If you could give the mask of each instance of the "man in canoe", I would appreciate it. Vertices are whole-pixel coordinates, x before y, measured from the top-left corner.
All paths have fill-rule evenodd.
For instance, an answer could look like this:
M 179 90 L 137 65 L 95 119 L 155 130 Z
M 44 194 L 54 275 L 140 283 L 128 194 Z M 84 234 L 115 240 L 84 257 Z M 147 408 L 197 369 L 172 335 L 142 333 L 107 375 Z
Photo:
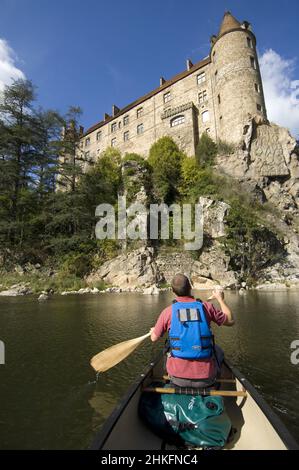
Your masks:
M 170 350 L 166 366 L 168 374 L 173 384 L 180 387 L 208 387 L 213 385 L 217 377 L 224 355 L 220 347 L 215 346 L 209 323 L 213 322 L 220 326 L 234 326 L 233 314 L 224 300 L 224 292 L 214 290 L 211 299 L 216 299 L 220 306 L 218 310 L 212 303 L 195 300 L 191 293 L 192 287 L 187 276 L 180 274 L 176 274 L 172 282 L 172 289 L 176 297 L 175 301 L 161 312 L 156 324 L 151 330 L 151 340 L 155 342 L 169 331 Z

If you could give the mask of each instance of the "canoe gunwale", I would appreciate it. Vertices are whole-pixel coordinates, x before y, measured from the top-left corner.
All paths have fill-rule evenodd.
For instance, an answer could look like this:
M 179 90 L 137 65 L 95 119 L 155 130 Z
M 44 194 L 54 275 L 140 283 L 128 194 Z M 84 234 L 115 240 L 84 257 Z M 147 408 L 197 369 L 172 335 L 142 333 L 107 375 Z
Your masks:
M 163 349 L 155 358 L 145 369 L 136 380 L 129 388 L 125 395 L 123 395 L 114 409 L 109 416 L 105 421 L 101 429 L 95 438 L 91 445 L 90 450 L 97 450 L 101 449 L 110 435 L 119 418 L 122 414 L 127 405 L 130 401 L 134 394 L 135 394 L 156 364 L 162 359 L 166 351 Z
M 299 450 L 299 446 L 298 444 L 281 419 L 273 410 L 267 402 L 256 389 L 243 375 L 238 368 L 232 365 L 229 361 L 225 359 L 224 364 L 231 370 L 233 374 L 236 378 L 243 386 L 248 392 L 257 405 L 261 410 L 264 414 L 281 439 L 286 446 L 288 450 Z
M 161 361 L 167 350 L 165 347 L 145 369 L 122 397 L 110 415 L 105 421 L 102 427 L 95 437 L 90 447 L 90 450 L 101 450 L 112 432 L 115 425 L 133 396 L 136 393 L 155 366 Z M 225 359 L 224 364 L 232 373 L 234 376 L 242 385 L 249 394 L 266 417 L 281 439 L 289 451 L 290 450 L 299 450 L 299 446 L 280 418 L 272 409 L 266 401 L 255 388 L 243 375 L 236 367 L 231 365 L 230 362 Z

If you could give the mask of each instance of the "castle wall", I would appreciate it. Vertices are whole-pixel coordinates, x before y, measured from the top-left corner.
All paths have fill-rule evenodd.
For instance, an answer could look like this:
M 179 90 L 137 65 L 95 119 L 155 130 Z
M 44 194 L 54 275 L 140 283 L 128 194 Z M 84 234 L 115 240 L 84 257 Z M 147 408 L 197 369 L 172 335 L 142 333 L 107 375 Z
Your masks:
M 203 132 L 207 132 L 215 140 L 221 139 L 231 143 L 239 144 L 243 136 L 243 128 L 249 116 L 259 115 L 266 119 L 266 110 L 256 48 L 256 40 L 247 22 L 242 25 L 227 14 L 218 37 L 214 36 L 210 56 L 194 65 L 188 64 L 191 68 L 168 81 L 161 84 L 160 89 L 155 90 L 122 110 L 116 109 L 117 113 L 113 119 L 108 117 L 106 121 L 95 126 L 82 137 L 81 150 L 88 161 L 96 161 L 107 147 L 114 146 L 123 154 L 133 152 L 147 157 L 151 146 L 162 136 L 170 136 L 187 155 L 193 156 L 198 140 Z M 205 80 L 198 80 L 198 76 L 204 72 Z M 233 22 L 230 29 L 225 29 L 228 21 Z
M 209 132 L 212 138 L 216 138 L 215 118 L 213 106 L 212 89 L 212 83 L 210 77 L 210 67 L 208 65 L 192 72 L 186 77 L 163 89 L 158 93 L 133 107 L 129 111 L 120 114 L 99 128 L 90 133 L 82 139 L 81 146 L 82 152 L 89 152 L 89 157 L 95 161 L 103 150 L 113 144 L 112 139 L 116 139 L 115 146 L 122 154 L 134 152 L 147 157 L 151 145 L 161 137 L 166 135 L 172 137 L 179 147 L 189 155 L 194 155 L 195 149 L 199 136 L 205 131 Z M 183 116 L 184 122 L 172 127 L 171 122 L 175 119 Z M 205 80 L 198 84 L 197 76 L 205 72 Z M 209 111 L 209 119 L 204 123 L 202 115 L 205 111 Z M 143 123 L 143 132 L 139 135 L 136 128 Z M 165 104 L 164 99 L 166 93 L 170 93 L 170 99 Z M 129 133 L 129 140 L 124 140 L 125 131 Z M 142 115 L 138 118 L 137 111 L 142 108 Z M 97 140 L 97 133 L 101 131 L 101 139 Z M 91 140 L 89 145 L 85 145 L 87 137 Z M 199 93 L 202 93 L 201 98 L 203 102 L 199 103 Z M 112 132 L 112 127 L 115 122 L 116 130 Z M 128 116 L 128 124 L 123 120 Z M 205 94 L 206 99 L 202 99 Z

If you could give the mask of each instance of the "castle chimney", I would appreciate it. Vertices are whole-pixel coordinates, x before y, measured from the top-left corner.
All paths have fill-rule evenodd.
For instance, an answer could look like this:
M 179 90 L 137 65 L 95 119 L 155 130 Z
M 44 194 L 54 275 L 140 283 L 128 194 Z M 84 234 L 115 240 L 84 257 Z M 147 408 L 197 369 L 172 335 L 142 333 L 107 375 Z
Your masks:
M 163 78 L 165 77 L 160 77 L 160 86 L 161 86 L 167 81 Z
M 104 113 L 104 121 L 105 121 L 111 117 L 108 113 Z
M 186 65 L 188 72 L 193 66 L 193 64 L 191 60 L 189 59 L 187 59 L 186 61 Z
M 112 115 L 113 117 L 120 111 L 120 107 L 119 109 L 116 105 L 112 105 Z

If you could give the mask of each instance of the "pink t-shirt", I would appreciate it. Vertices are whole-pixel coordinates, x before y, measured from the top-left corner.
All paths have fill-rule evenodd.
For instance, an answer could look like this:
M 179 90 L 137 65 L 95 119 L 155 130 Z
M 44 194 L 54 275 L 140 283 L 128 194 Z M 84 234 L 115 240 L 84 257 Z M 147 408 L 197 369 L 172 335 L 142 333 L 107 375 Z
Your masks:
M 190 379 L 206 379 L 214 376 L 216 372 L 216 366 L 214 358 L 198 360 L 188 360 L 169 356 L 166 365 L 168 374 L 175 377 Z M 154 332 L 156 336 L 161 337 L 170 330 L 172 311 L 172 304 L 163 310 L 160 315 L 154 328 Z M 224 312 L 214 307 L 214 305 L 208 302 L 203 302 L 204 309 L 209 326 L 211 322 L 215 322 L 219 326 L 221 326 L 227 318 Z M 191 302 L 195 300 L 193 297 L 176 297 L 177 302 Z

